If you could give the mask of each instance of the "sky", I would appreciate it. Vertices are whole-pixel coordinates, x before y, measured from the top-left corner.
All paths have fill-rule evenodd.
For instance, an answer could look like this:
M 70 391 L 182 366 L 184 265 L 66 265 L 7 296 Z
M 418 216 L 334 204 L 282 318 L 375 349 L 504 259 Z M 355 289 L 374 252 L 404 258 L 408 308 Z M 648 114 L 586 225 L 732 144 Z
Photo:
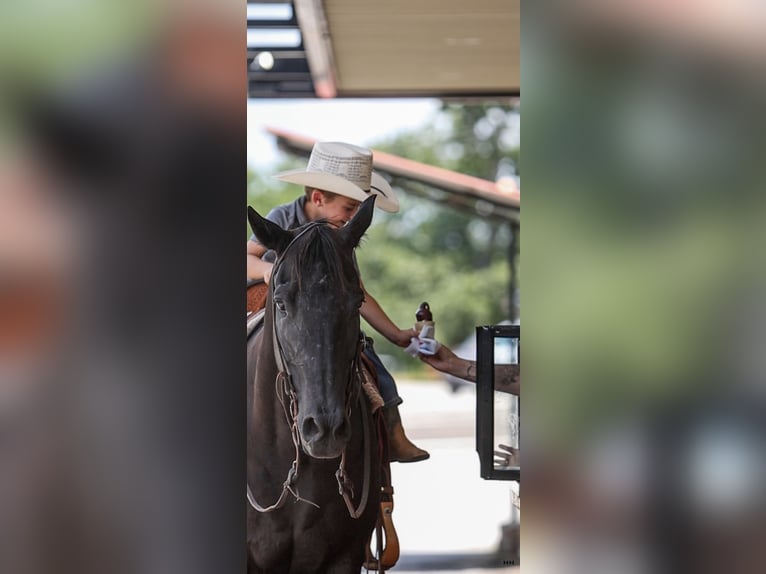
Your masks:
M 266 127 L 280 128 L 302 135 L 326 141 L 340 141 L 368 147 L 373 142 L 403 132 L 425 127 L 439 108 L 440 102 L 436 99 L 348 99 L 318 100 L 284 99 L 280 100 L 250 99 L 247 106 L 247 158 L 249 166 L 258 169 L 274 167 L 283 157 L 283 153 L 277 149 L 274 138 L 265 132 Z

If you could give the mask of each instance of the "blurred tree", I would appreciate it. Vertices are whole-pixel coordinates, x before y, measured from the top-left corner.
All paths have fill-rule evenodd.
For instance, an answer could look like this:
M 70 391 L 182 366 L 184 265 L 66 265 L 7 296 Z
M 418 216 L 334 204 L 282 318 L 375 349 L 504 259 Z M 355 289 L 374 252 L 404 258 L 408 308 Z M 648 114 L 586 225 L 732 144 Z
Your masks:
M 476 325 L 497 323 L 510 317 L 511 247 L 512 230 L 510 222 L 486 218 L 474 212 L 459 211 L 412 193 L 413 187 L 422 185 L 415 182 L 397 180 L 402 208 L 399 214 L 376 216 L 377 225 L 369 231 L 372 247 L 359 252 L 360 267 L 367 287 L 397 324 L 403 326 L 413 322 L 415 309 L 422 300 L 427 300 L 434 311 L 437 324 L 437 337 L 452 346 L 473 333 Z M 497 104 L 465 105 L 446 103 L 430 124 L 431 129 L 402 135 L 372 146 L 399 156 L 490 180 L 518 175 L 519 147 L 519 107 Z M 376 341 L 380 352 L 396 358 L 401 365 L 409 359 L 385 340 Z
M 502 177 L 517 176 L 519 155 L 518 136 L 519 107 L 495 104 L 471 105 L 445 104 L 431 123 L 432 131 L 402 135 L 390 140 L 382 141 L 374 147 L 399 156 L 493 181 Z M 407 193 L 407 205 L 397 217 L 384 219 L 392 237 L 410 236 L 412 250 L 420 256 L 447 250 L 452 253 L 455 261 L 464 267 L 478 269 L 486 267 L 499 258 L 507 258 L 510 239 L 510 228 L 506 222 L 484 218 L 475 213 L 438 208 L 433 202 L 418 200 Z M 405 194 L 421 184 L 399 181 Z

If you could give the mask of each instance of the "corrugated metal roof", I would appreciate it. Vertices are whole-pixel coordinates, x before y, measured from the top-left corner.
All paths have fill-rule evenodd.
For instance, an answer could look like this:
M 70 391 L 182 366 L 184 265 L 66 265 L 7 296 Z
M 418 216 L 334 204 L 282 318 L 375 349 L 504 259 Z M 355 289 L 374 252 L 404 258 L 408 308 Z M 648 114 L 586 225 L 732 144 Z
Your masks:
M 250 97 L 476 97 L 489 98 L 518 96 L 520 92 L 520 0 L 387 0 L 383 2 L 368 0 L 293 0 L 280 2 L 248 2 L 248 61 Z M 299 43 L 281 47 L 269 40 L 276 29 L 291 34 L 299 30 Z M 259 17 L 256 8 L 272 8 L 276 5 L 286 7 L 281 20 Z M 275 63 L 269 70 L 258 66 L 257 57 L 261 51 L 271 51 Z

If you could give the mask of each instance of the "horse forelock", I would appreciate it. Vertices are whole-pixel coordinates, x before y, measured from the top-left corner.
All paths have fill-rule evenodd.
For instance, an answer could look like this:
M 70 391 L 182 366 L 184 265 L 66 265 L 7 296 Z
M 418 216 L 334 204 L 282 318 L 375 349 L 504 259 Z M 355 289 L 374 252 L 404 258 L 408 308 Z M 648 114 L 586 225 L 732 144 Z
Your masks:
M 328 225 L 319 223 L 296 237 L 291 246 L 286 253 L 290 255 L 282 263 L 290 277 L 296 278 L 298 290 L 302 291 L 304 286 L 303 281 L 309 270 L 319 269 L 324 276 L 317 280 L 323 283 L 328 279 L 334 290 L 345 292 L 358 286 L 358 278 L 351 254 L 341 243 L 335 231 Z

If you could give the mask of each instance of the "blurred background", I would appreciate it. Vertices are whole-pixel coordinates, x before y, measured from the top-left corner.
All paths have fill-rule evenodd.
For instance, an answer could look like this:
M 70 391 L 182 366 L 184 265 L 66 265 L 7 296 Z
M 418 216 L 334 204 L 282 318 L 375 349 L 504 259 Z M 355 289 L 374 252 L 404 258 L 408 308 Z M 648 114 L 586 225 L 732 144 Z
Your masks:
M 525 517 L 522 539 L 525 566 L 536 572 L 758 572 L 763 566 L 763 547 L 754 541 L 764 522 L 764 451 L 763 275 L 760 261 L 764 222 L 763 116 L 764 8 L 747 2 L 619 3 L 581 1 L 526 4 L 522 11 L 522 75 L 524 86 L 525 181 L 524 294 Z
M 241 224 L 246 159 L 245 76 L 241 71 L 245 47 L 244 7 L 235 3 L 167 0 L 156 2 L 44 2 L 3 4 L 0 8 L 0 373 L 0 572 L 227 572 L 244 570 L 244 385 L 244 345 L 241 328 L 244 269 Z
M 169 0 L 150 2 L 43 1 L 0 7 L 0 454 L 0 571 L 223 572 L 244 570 L 243 438 L 244 358 L 241 325 L 245 203 L 263 210 L 296 194 L 271 182 L 270 173 L 302 162 L 299 153 L 278 151 L 297 138 L 262 134 L 261 124 L 311 138 L 346 139 L 401 157 L 496 183 L 503 175 L 520 184 L 520 79 L 524 80 L 525 237 L 524 241 L 525 519 L 521 543 L 526 567 L 541 572 L 761 572 L 763 562 L 764 462 L 763 192 L 764 10 L 753 2 L 540 2 L 524 6 L 518 37 L 506 2 L 447 3 L 411 2 L 380 6 L 332 1 L 304 3 L 310 18 L 297 24 L 318 42 L 288 76 L 272 85 L 259 73 L 279 63 L 256 57 L 246 3 Z M 406 209 L 391 218 L 380 213 L 359 257 L 368 286 L 400 324 L 407 324 L 422 299 L 434 308 L 438 338 L 454 345 L 466 339 L 472 325 L 513 319 L 519 267 L 513 247 L 513 222 L 496 220 L 486 204 L 471 200 L 474 212 L 449 207 L 459 194 L 405 182 L 388 166 Z M 281 88 L 293 98 L 333 102 L 348 112 L 312 111 L 355 124 L 384 115 L 388 104 L 357 117 L 353 99 L 414 99 L 427 110 L 394 131 L 352 132 L 283 123 L 267 104 Z M 475 485 L 455 495 L 468 506 L 481 487 Z M 483 85 L 460 91 L 458 73 Z M 369 52 L 346 42 L 378 42 Z M 397 369 L 417 370 L 404 358 Z

